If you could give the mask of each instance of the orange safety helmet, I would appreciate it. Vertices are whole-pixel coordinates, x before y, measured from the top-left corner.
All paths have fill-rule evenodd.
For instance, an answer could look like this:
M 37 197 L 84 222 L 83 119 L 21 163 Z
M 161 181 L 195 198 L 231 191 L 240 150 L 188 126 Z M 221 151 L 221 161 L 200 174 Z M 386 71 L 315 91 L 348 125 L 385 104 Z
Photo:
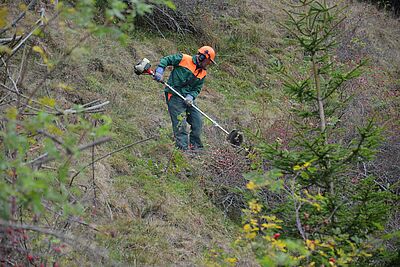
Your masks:
M 213 48 L 209 46 L 204 46 L 198 49 L 198 51 L 199 54 L 202 54 L 206 56 L 206 58 L 210 59 L 212 63 L 216 64 L 215 59 L 215 52 Z

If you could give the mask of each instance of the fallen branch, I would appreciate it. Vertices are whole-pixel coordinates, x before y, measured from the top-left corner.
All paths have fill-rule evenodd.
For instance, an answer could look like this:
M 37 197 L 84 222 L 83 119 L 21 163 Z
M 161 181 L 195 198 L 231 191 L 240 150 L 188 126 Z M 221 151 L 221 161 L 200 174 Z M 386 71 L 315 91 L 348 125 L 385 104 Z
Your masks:
M 80 111 L 73 109 L 69 109 L 62 111 L 61 111 L 55 115 L 61 115 L 72 114 L 84 112 L 93 111 L 97 110 L 104 106 L 109 104 L 110 102 L 111 101 L 107 101 L 102 103 L 101 103 L 97 105 L 92 106 L 85 108 L 81 111 Z M 87 104 L 83 106 L 86 106 L 90 104 Z M 99 102 L 97 101 L 98 102 L 93 102 L 95 103 Z
M 0 43 L 4 45 L 6 43 L 14 41 L 20 41 L 18 40 L 22 38 L 22 36 L 18 35 L 17 36 L 5 38 L 0 38 Z

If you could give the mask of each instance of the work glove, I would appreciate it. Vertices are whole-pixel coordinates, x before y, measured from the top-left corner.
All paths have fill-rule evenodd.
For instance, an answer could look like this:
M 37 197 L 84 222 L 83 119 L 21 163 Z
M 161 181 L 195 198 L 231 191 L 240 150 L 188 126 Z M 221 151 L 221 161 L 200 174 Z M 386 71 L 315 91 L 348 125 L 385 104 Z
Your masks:
M 160 67 L 157 67 L 155 71 L 154 77 L 154 81 L 155 79 L 156 81 L 161 82 L 163 78 L 164 68 Z
M 184 99 L 186 105 L 190 107 L 191 106 L 193 105 L 193 96 L 189 94 L 187 96 L 186 94 L 185 101 Z

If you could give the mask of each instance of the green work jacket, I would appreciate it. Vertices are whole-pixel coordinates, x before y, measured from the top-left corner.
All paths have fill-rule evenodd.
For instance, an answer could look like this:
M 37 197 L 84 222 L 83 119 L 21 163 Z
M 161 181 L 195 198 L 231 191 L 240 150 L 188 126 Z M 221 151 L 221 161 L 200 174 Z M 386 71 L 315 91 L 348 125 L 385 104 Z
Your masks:
M 170 55 L 162 58 L 158 66 L 164 68 L 164 69 L 168 66 L 173 66 L 174 68 L 170 75 L 167 83 L 180 93 L 185 97 L 188 93 L 195 99 L 200 92 L 204 83 L 204 79 L 206 75 L 206 70 L 196 67 L 196 56 L 192 56 L 180 53 L 172 55 Z M 164 90 L 165 92 L 174 94 L 167 86 Z

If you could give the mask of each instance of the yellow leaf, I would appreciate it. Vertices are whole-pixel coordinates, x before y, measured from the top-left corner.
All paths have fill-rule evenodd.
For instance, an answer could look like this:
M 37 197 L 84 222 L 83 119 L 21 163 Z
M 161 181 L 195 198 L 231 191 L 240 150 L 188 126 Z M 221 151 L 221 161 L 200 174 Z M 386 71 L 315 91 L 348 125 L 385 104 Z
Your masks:
M 75 90 L 74 88 L 69 85 L 63 83 L 59 83 L 56 87 L 67 91 L 71 91 Z
M 17 118 L 18 110 L 14 107 L 10 108 L 9 108 L 6 113 L 6 117 L 11 120 L 15 120 Z
M 311 240 L 307 239 L 306 242 L 307 247 L 312 251 L 316 250 L 315 249 L 315 242 Z
M 68 8 L 70 9 L 67 9 L 67 12 L 71 14 L 72 14 L 76 13 L 76 9 L 72 8 Z
M 251 218 L 250 223 L 252 226 L 257 226 L 258 225 L 258 221 L 256 219 L 252 219 Z
M 7 19 L 8 11 L 6 7 L 2 7 L 1 9 L 0 7 L 0 27 L 2 28 L 6 26 L 7 24 Z
M 320 250 L 320 251 L 317 252 L 324 257 L 328 257 L 328 256 L 325 252 Z
M 225 261 L 229 263 L 236 263 L 237 261 L 237 259 L 235 258 L 226 258 Z
M 22 27 L 17 27 L 16 31 L 16 35 L 24 35 L 25 31 L 26 30 Z
M 255 238 L 257 234 L 254 232 L 250 232 L 252 233 L 248 233 L 244 236 L 248 239 L 254 239 Z
M 40 104 L 45 105 L 52 107 L 54 107 L 56 103 L 55 99 L 48 97 L 44 97 L 40 99 L 39 100 Z
M 284 252 L 286 252 L 286 245 L 283 241 L 279 240 L 275 240 L 274 242 L 273 240 L 273 245 L 281 251 Z
M 34 46 L 32 49 L 32 50 L 41 54 L 44 54 L 44 50 L 40 47 L 38 46 Z
M 282 229 L 282 227 L 274 223 L 263 223 L 261 226 L 268 229 Z
M 43 36 L 43 33 L 41 29 L 39 28 L 38 28 L 34 30 L 33 35 L 38 36 Z
M 253 213 L 259 213 L 261 211 L 262 207 L 262 205 L 257 203 L 254 199 L 253 201 L 249 202 L 249 206 L 250 208 Z
M 265 215 L 261 216 L 262 219 L 266 219 L 269 223 L 282 223 L 283 221 L 279 219 L 278 220 L 276 216 L 272 216 Z
M 269 236 L 264 236 L 265 240 L 270 241 L 275 240 Z
M 312 203 L 312 205 L 318 210 L 316 211 L 321 211 L 321 206 L 317 203 Z
M 243 227 L 244 231 L 246 232 L 250 232 L 251 231 L 251 227 L 250 224 L 245 224 Z
M 12 52 L 12 49 L 7 46 L 2 45 L 1 47 L 0 45 L 0 53 L 4 53 L 2 52 L 9 54 L 13 53 Z
M 31 49 L 34 51 L 40 54 L 42 58 L 44 63 L 48 65 L 49 69 L 50 67 L 49 65 L 51 64 L 48 64 L 48 59 L 44 51 L 41 47 L 37 46 L 35 46 Z
M 49 125 L 47 128 L 48 132 L 51 134 L 57 135 L 59 136 L 63 135 L 63 131 L 54 125 Z
M 252 181 L 251 181 L 246 185 L 247 189 L 251 190 L 255 190 L 256 188 L 256 184 Z
M 302 167 L 298 165 L 295 165 L 293 168 L 294 171 L 297 171 L 302 169 Z
M 23 3 L 20 3 L 19 5 L 19 9 L 24 12 L 27 11 L 27 5 Z

